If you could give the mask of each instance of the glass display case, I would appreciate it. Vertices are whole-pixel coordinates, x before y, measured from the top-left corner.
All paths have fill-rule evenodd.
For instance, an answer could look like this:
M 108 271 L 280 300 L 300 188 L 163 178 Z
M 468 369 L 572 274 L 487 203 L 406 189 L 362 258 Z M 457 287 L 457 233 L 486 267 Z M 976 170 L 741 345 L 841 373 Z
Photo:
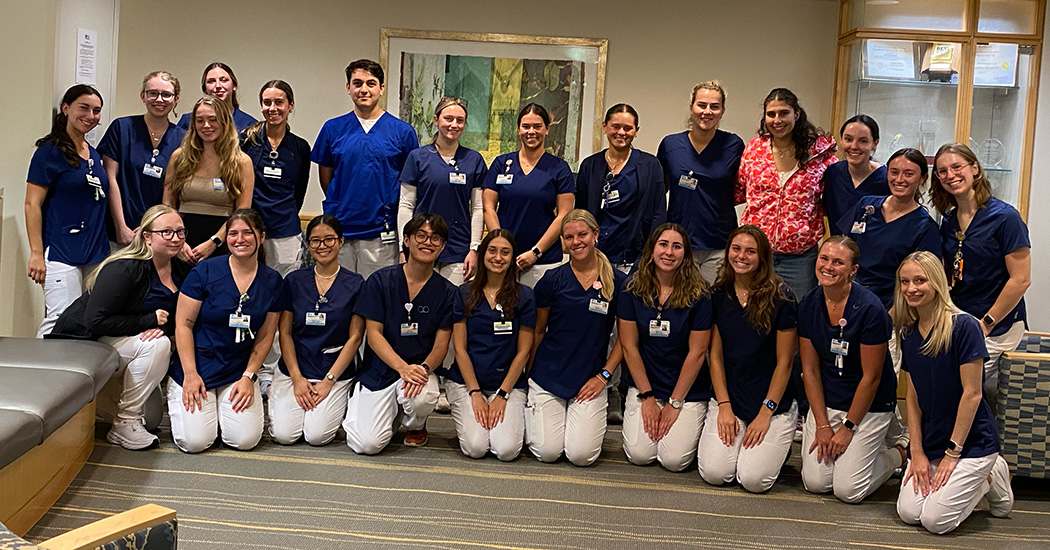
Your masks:
M 914 147 L 925 153 L 930 163 L 939 146 L 954 141 L 967 143 L 979 157 L 988 174 L 996 196 L 1016 206 L 1026 220 L 1038 78 L 1045 0 L 842 0 L 840 17 L 842 28 L 839 45 L 833 128 L 837 129 L 849 117 L 863 112 L 879 122 L 881 138 L 875 159 L 884 161 L 892 152 L 903 147 Z

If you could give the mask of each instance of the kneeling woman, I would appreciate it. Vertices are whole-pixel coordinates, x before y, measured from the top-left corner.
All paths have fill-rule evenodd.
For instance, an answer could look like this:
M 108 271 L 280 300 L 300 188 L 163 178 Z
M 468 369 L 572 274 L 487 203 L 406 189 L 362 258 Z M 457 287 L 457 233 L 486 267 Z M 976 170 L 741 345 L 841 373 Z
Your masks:
M 1009 468 L 1004 458 L 998 454 L 1000 448 L 995 418 L 988 403 L 982 397 L 983 364 L 988 355 L 982 330 L 977 320 L 956 307 L 950 297 L 946 276 L 939 257 L 921 250 L 906 257 L 899 268 L 894 308 L 894 326 L 901 344 L 902 368 L 907 374 L 907 398 L 908 418 L 921 419 L 921 423 L 912 422 L 911 460 L 903 481 L 897 503 L 898 514 L 905 523 L 921 525 L 934 534 L 945 534 L 955 529 L 967 518 L 982 498 L 987 498 L 991 515 L 1004 518 L 1012 509 L 1013 495 L 1009 480 Z
M 461 300 L 457 301 L 453 339 L 457 359 L 447 372 L 445 386 L 463 453 L 473 458 L 481 458 L 490 450 L 500 460 L 511 461 L 520 454 L 524 433 L 524 409 L 526 401 L 526 380 L 522 375 L 532 347 L 536 317 L 536 306 L 533 290 L 517 281 L 518 270 L 514 253 L 516 245 L 512 234 L 506 229 L 495 229 L 487 234 L 480 244 L 482 264 L 477 277 L 460 287 Z
M 834 492 L 836 497 L 847 503 L 859 503 L 883 484 L 904 459 L 904 447 L 888 447 L 885 441 L 888 428 L 895 417 L 896 383 L 890 358 L 886 352 L 891 330 L 890 316 L 875 295 L 852 280 L 858 269 L 859 248 L 848 236 L 832 236 L 820 246 L 815 271 L 820 285 L 802 297 L 799 307 L 798 331 L 805 389 L 811 408 L 803 430 L 802 455 L 802 478 L 807 491 L 818 493 Z
M 646 465 L 657 459 L 664 468 L 675 472 L 684 470 L 695 458 L 702 424 L 712 392 L 710 376 L 706 372 L 699 376 L 710 341 L 712 312 L 707 286 L 692 255 L 689 238 L 682 225 L 666 223 L 654 229 L 642 251 L 637 270 L 621 293 L 618 310 L 620 342 L 628 368 L 628 390 L 623 427 L 623 447 L 628 458 L 633 464 Z
M 569 250 L 570 261 L 545 273 L 535 287 L 537 310 L 536 332 L 525 417 L 527 443 L 530 450 L 541 462 L 554 462 L 564 453 L 573 465 L 589 466 L 598 458 L 605 434 L 608 399 L 607 384 L 624 356 L 620 345 L 615 342 L 609 354 L 609 343 L 618 307 L 617 294 L 627 276 L 613 268 L 606 256 L 596 248 L 599 227 L 594 217 L 586 211 L 577 209 L 569 212 L 561 221 L 561 234 Z
M 271 346 L 282 306 L 280 302 L 283 281 L 276 271 L 266 266 L 259 256 L 265 236 L 264 224 L 256 210 L 238 209 L 226 221 L 226 244 L 231 254 L 203 260 L 185 279 L 178 301 L 175 332 L 177 352 L 171 366 L 167 400 L 173 438 L 177 446 L 185 452 L 195 453 L 209 449 L 219 432 L 225 444 L 238 450 L 250 450 L 260 442 L 263 428 L 263 405 L 257 394 L 258 371 Z
M 146 449 L 157 443 L 157 437 L 146 430 L 143 424 L 144 407 L 148 397 L 159 385 L 167 372 L 170 361 L 172 322 L 178 296 L 178 290 L 191 267 L 175 258 L 184 245 L 185 229 L 178 213 L 168 206 L 158 205 L 146 210 L 129 245 L 108 257 L 86 280 L 87 291 L 67 309 L 58 320 L 51 336 L 94 339 L 114 347 L 120 357 L 120 371 L 123 383 L 113 427 L 107 435 L 107 441 L 132 450 Z
M 719 485 L 737 480 L 743 488 L 751 492 L 765 492 L 773 486 L 788 455 L 795 431 L 797 408 L 789 381 L 797 337 L 797 304 L 791 291 L 773 268 L 773 253 L 766 235 L 756 226 L 746 224 L 731 233 L 712 296 L 715 324 L 709 361 L 715 398 L 708 407 L 698 451 L 699 474 L 709 483 Z
M 280 317 L 279 334 L 281 357 L 269 391 L 270 434 L 280 444 L 293 444 L 302 436 L 310 445 L 325 445 L 332 440 L 345 416 L 351 376 L 364 331 L 364 319 L 353 312 L 365 282 L 363 277 L 339 266 L 338 253 L 343 240 L 341 223 L 330 215 L 320 215 L 311 220 L 306 229 L 307 245 L 316 265 L 291 272 L 285 279 L 283 304 L 285 308 Z
M 403 242 L 407 263 L 381 268 L 368 278 L 355 312 L 365 319 L 367 342 L 362 373 L 349 401 L 344 424 L 348 446 L 358 454 L 377 454 L 388 445 L 396 428 L 395 421 L 401 411 L 401 423 L 407 430 L 404 441 L 407 446 L 424 446 L 429 438 L 425 422 L 437 403 L 439 388 L 433 366 L 439 366 L 446 355 L 452 330 L 454 305 L 458 295 L 458 289 L 433 269 L 449 236 L 446 222 L 439 215 L 416 213 L 404 227 Z

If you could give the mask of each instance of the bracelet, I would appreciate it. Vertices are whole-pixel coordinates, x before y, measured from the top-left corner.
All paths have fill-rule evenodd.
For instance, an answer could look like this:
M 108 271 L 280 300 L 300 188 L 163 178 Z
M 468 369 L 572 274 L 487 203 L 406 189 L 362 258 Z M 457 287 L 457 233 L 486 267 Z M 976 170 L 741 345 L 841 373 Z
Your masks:
M 724 400 L 722 401 L 718 401 L 717 404 L 719 405 L 731 403 L 730 402 L 729 400 Z
M 643 401 L 648 398 L 653 397 L 654 397 L 654 390 L 650 390 L 646 392 L 641 392 L 637 394 L 637 397 L 639 401 Z
M 957 459 L 961 458 L 961 452 L 959 451 L 954 451 L 946 450 L 945 452 L 945 456 L 951 458 Z
M 477 392 L 481 392 L 482 391 L 480 388 L 476 388 L 468 391 L 468 395 L 471 396 L 475 393 Z
M 830 424 L 826 424 L 824 425 L 818 426 L 815 428 L 816 430 L 823 429 L 829 429 L 831 428 Z

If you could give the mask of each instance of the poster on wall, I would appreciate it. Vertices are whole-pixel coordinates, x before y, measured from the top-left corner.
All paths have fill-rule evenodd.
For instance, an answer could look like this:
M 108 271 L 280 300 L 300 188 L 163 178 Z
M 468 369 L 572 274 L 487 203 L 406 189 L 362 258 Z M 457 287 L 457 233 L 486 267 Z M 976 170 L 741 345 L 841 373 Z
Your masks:
M 459 97 L 467 103 L 468 122 L 460 141 L 465 146 L 479 151 L 488 163 L 500 154 L 518 149 L 517 116 L 520 109 L 531 102 L 542 105 L 550 114 L 551 122 L 545 144 L 547 151 L 566 160 L 575 171 L 582 159 L 600 149 L 600 123 L 603 112 L 607 40 L 517 35 L 381 29 L 381 61 L 387 74 L 386 110 L 408 122 L 415 128 L 421 143 L 430 143 L 434 134 L 434 108 L 443 96 Z
M 978 44 L 976 50 L 974 73 L 974 86 L 1012 87 L 1016 86 L 1019 45 L 1015 44 L 997 44 Z

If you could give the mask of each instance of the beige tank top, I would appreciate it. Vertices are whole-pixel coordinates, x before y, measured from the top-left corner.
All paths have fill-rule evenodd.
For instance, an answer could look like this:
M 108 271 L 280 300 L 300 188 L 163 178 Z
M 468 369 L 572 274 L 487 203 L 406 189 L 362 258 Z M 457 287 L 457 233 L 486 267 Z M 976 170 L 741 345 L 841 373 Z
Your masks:
M 183 213 L 187 213 L 220 216 L 228 216 L 232 214 L 234 204 L 228 193 L 225 185 L 220 177 L 204 177 L 194 175 L 183 188 L 178 210 Z

